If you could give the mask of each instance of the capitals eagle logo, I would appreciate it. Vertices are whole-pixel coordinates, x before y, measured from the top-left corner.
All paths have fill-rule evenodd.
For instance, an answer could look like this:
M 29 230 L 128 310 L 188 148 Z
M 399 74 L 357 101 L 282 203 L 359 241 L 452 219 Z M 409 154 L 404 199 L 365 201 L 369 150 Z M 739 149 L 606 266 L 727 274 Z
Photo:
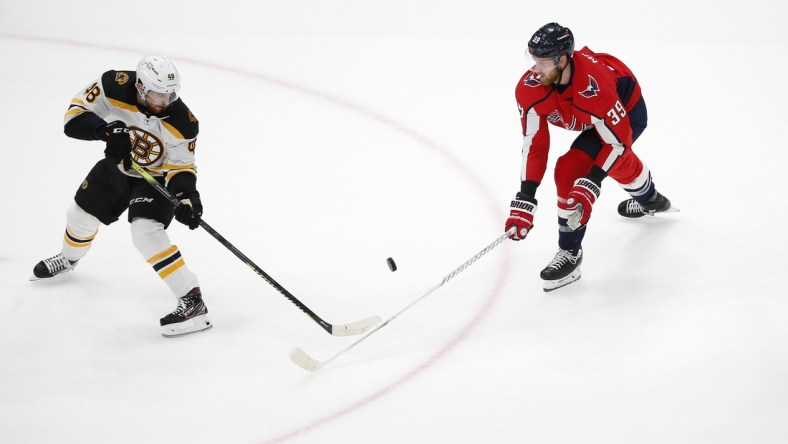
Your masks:
M 531 72 L 525 79 L 523 82 L 526 86 L 532 87 L 536 87 L 541 85 L 541 84 L 537 79 L 534 72 Z
M 589 82 L 589 86 L 583 91 L 579 93 L 582 97 L 589 98 L 593 97 L 598 95 L 599 89 L 600 89 L 597 81 L 590 75 L 588 75 Z

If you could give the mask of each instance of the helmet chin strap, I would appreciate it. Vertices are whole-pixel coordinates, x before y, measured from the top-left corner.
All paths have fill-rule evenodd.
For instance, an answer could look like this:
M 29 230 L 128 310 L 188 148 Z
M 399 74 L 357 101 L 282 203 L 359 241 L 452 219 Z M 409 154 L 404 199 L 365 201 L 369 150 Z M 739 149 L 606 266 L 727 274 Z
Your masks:
M 555 85 L 560 85 L 562 80 L 563 73 L 566 68 L 566 65 L 564 68 L 560 68 L 560 63 L 561 55 L 559 55 L 555 61 L 556 67 L 559 73 L 559 74 L 555 82 Z M 568 61 L 567 64 L 568 66 Z
M 145 109 L 144 113 L 147 115 L 153 115 L 151 110 L 146 96 L 147 92 L 144 86 L 140 82 L 141 88 L 139 85 L 137 88 L 138 96 L 138 100 L 139 104 L 143 106 Z
M 136 85 L 136 87 L 138 98 L 137 96 L 138 100 L 139 103 L 147 108 L 147 102 L 145 96 L 145 89 L 143 84 L 139 81 Z

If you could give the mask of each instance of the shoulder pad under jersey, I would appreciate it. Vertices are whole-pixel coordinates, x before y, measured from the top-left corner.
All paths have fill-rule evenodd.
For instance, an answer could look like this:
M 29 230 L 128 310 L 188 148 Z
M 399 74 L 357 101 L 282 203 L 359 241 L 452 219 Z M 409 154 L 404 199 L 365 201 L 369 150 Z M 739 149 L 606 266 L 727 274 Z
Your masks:
M 135 81 L 136 73 L 132 71 L 118 71 L 110 70 L 103 74 L 101 80 L 104 90 L 105 97 L 112 101 L 118 101 L 133 106 L 137 106 Z
M 529 69 L 521 78 L 515 90 L 516 99 L 521 107 L 525 109 L 530 109 L 546 99 L 553 92 L 554 88 L 542 86 L 538 79 L 537 81 L 536 74 Z
M 182 100 L 179 97 L 175 102 L 170 105 L 164 113 L 168 115 L 162 120 L 170 127 L 177 131 L 181 135 L 183 139 L 193 139 L 197 137 L 199 130 L 199 122 Z

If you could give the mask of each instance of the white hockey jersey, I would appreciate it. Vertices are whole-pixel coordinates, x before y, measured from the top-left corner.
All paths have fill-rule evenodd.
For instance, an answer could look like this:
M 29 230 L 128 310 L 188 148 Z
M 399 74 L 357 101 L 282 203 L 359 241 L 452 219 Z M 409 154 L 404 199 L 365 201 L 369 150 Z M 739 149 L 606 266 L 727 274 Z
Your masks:
M 164 176 L 167 183 L 178 173 L 190 173 L 196 176 L 195 155 L 196 138 L 198 133 L 198 121 L 179 97 L 159 115 L 149 115 L 144 106 L 139 105 L 137 100 L 136 75 L 135 71 L 107 71 L 99 79 L 77 93 L 64 117 L 64 125 L 86 112 L 91 112 L 107 122 L 121 120 L 131 130 L 132 144 L 131 158 L 154 176 Z M 119 169 L 125 174 L 135 177 L 140 175 L 132 169 L 126 172 L 119 164 Z

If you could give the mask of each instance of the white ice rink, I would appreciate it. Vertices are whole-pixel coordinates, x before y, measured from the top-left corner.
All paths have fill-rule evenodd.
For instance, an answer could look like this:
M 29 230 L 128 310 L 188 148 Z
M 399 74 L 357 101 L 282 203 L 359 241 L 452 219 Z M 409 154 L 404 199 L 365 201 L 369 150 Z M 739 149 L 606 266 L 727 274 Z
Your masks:
M 776 2 L 630 2 L 546 2 L 454 0 L 240 2 L 77 2 L 0 0 L 0 150 L 2 154 L 0 238 L 0 444 L 210 443 L 439 443 L 772 444 L 788 442 L 788 287 L 785 279 L 786 155 L 784 129 L 786 15 Z M 76 271 L 50 281 L 28 282 L 34 263 L 59 251 L 68 204 L 91 165 L 103 156 L 103 145 L 65 137 L 61 120 L 73 95 L 108 69 L 132 69 L 145 53 L 166 53 L 176 62 L 183 78 L 181 96 L 201 122 L 197 153 L 205 220 L 293 294 L 329 322 L 346 323 L 372 315 L 391 316 L 501 234 L 511 198 L 518 189 L 521 135 L 513 88 L 527 65 L 525 43 L 537 27 L 554 20 L 573 29 L 578 45 L 620 56 L 638 75 L 649 110 L 649 126 L 634 148 L 653 171 L 655 183 L 682 212 L 639 220 L 624 220 L 614 209 L 627 195 L 608 178 L 584 243 L 583 279 L 567 288 L 544 294 L 538 275 L 558 248 L 552 173 L 540 187 L 536 227 L 524 243 L 507 242 L 319 373 L 308 373 L 289 362 L 288 351 L 295 345 L 323 360 L 355 340 L 331 337 L 203 230 L 191 231 L 176 223 L 168 231 L 199 278 L 215 329 L 175 340 L 161 338 L 157 320 L 176 306 L 174 297 L 133 247 L 126 220 L 104 227 Z M 577 134 L 552 129 L 551 166 Z M 389 255 L 400 265 L 394 274 L 385 265 Z

